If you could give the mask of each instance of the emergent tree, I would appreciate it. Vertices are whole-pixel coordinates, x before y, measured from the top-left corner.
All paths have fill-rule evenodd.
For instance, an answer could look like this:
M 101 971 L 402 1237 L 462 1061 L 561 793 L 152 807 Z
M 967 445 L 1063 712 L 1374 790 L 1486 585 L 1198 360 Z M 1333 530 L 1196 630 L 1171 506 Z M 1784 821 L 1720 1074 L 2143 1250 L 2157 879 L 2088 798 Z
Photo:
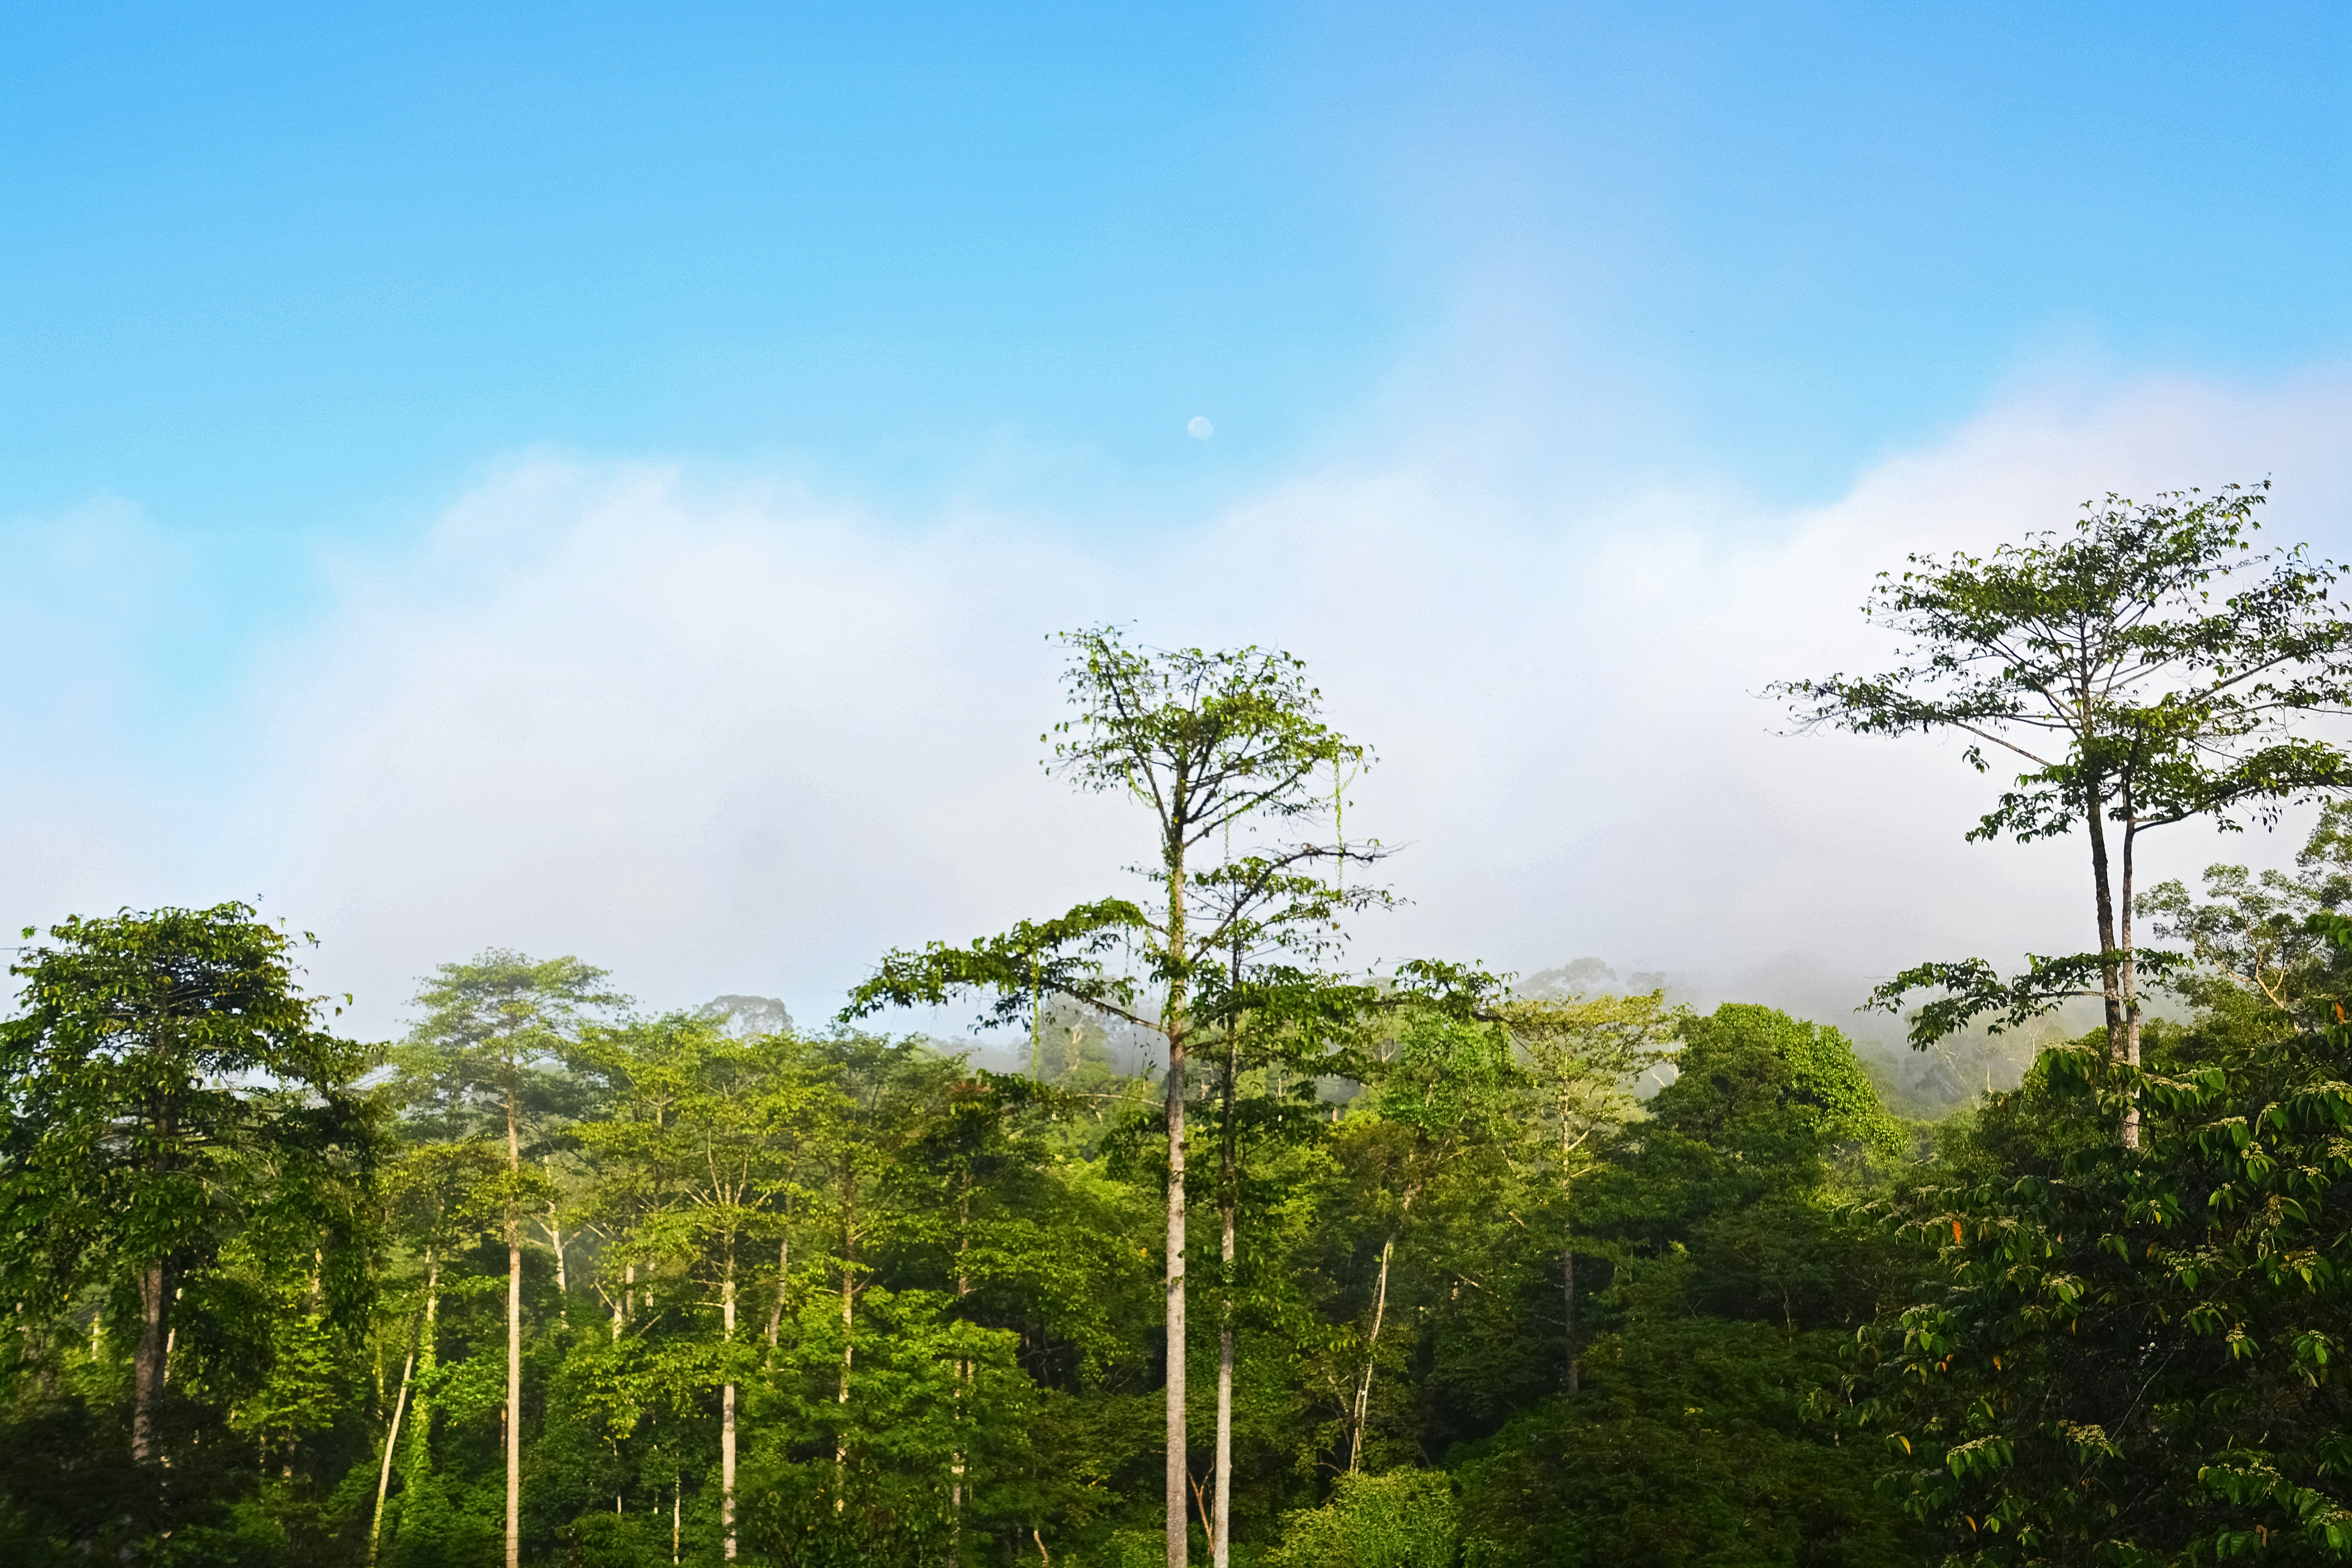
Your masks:
M 527 1196 L 546 1185 L 523 1162 L 524 1134 L 530 1124 L 559 1111 L 563 1080 L 550 1070 L 578 1030 L 583 1011 L 618 1006 L 625 999 L 601 988 L 605 973 L 570 957 L 541 962 L 494 949 L 469 963 L 443 963 L 415 998 L 425 1013 L 398 1058 L 412 1117 L 455 1135 L 494 1136 L 502 1123 L 507 1167 L 499 1205 L 509 1255 L 506 1546 L 506 1568 L 520 1568 L 520 1535 L 522 1213 Z
M 1166 1552 L 1171 1568 L 1187 1562 L 1190 1474 L 1186 1425 L 1186 1123 L 1190 1058 L 1202 1027 L 1198 992 L 1230 959 L 1236 928 L 1249 927 L 1249 947 L 1270 946 L 1276 927 L 1328 932 L 1339 910 L 1378 901 L 1370 889 L 1309 890 L 1300 880 L 1309 870 L 1378 858 L 1378 845 L 1257 845 L 1242 872 L 1226 871 L 1210 919 L 1194 918 L 1207 871 L 1235 863 L 1233 855 L 1204 868 L 1210 847 L 1260 822 L 1288 823 L 1318 816 L 1339 804 L 1320 782 L 1362 765 L 1367 753 L 1321 721 L 1319 697 L 1297 658 L 1257 648 L 1141 650 L 1108 626 L 1065 636 L 1072 658 L 1064 679 L 1076 715 L 1057 727 L 1047 767 L 1087 792 L 1129 795 L 1151 810 L 1154 855 L 1142 872 L 1160 889 L 1154 911 L 1114 898 L 959 949 L 940 944 L 887 955 L 877 975 L 855 992 L 845 1019 L 892 1005 L 936 1005 L 961 992 L 992 993 L 998 1020 L 1009 1024 L 1031 1020 L 1042 997 L 1060 996 L 1158 1035 L 1165 1044 L 1166 1230 Z M 1122 967 L 1111 962 L 1122 949 L 1133 962 Z
M 1917 1012 L 1911 1038 L 1921 1047 L 1990 1011 L 2014 1025 L 2079 994 L 2103 1001 L 2110 1058 L 2136 1069 L 2139 1059 L 2142 974 L 2179 966 L 2181 954 L 2136 951 L 2131 925 L 2136 849 L 2142 833 L 2197 817 L 2233 829 L 2346 782 L 2345 756 L 2334 746 L 2295 732 L 2296 719 L 2352 702 L 2352 627 L 2328 595 L 2340 568 L 2294 549 L 2256 552 L 2250 541 L 2268 485 L 2162 494 L 2145 506 L 2114 495 L 2089 504 L 2071 530 L 2041 531 L 1980 557 L 1913 554 L 1905 572 L 1880 574 L 1864 613 L 1908 638 L 1905 663 L 1886 674 L 1776 682 L 1767 693 L 1789 702 L 1800 725 L 1874 734 L 1952 731 L 1967 737 L 1966 760 L 1985 772 L 1989 748 L 2018 758 L 2025 769 L 1968 837 L 2031 842 L 2084 828 L 2090 852 L 2097 950 L 2060 958 L 2030 957 L 2027 972 L 2004 983 L 1983 960 L 1919 964 L 1880 987 L 1874 1001 L 1893 1011 L 1915 990 L 1943 993 Z M 2137 1110 L 2122 1116 L 2122 1142 L 2137 1144 Z

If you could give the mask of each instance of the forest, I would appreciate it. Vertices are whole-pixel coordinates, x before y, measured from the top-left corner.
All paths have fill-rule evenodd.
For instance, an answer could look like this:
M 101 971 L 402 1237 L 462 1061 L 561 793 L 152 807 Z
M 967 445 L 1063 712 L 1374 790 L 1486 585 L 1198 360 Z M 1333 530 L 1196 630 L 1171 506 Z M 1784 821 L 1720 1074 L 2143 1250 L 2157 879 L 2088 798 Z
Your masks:
M 1922 962 L 1870 995 L 1943 1075 L 1892 1074 L 1858 1055 L 1846 1026 L 1737 1001 L 1698 1009 L 1589 962 L 1519 977 L 1461 954 L 1358 966 L 1349 931 L 1394 900 L 1390 851 L 1349 809 L 1372 751 L 1331 725 L 1303 663 L 1276 651 L 1150 648 L 1106 626 L 1063 637 L 1068 708 L 1044 742 L 1055 779 L 1118 802 L 1134 825 L 1133 873 L 1105 866 L 1102 898 L 961 943 L 914 931 L 822 1021 L 754 995 L 648 1012 L 593 958 L 483 951 L 422 977 L 399 1038 L 355 1041 L 302 979 L 307 940 L 239 903 L 83 915 L 26 932 L 0 1040 L 1 1556 L 18 1564 L 1001 1564 L 1310 1568 L 2315 1563 L 2352 1556 L 2352 1436 L 2339 1393 L 2352 1343 L 2352 779 L 2324 726 L 2352 705 L 2352 641 L 2326 562 L 2252 546 L 2262 488 L 2099 502 L 2066 526 L 1882 575 L 1867 611 L 1903 645 L 1890 671 L 1792 679 L 1769 691 L 1790 730 L 1958 737 L 1978 770 L 2014 775 L 1969 837 L 2027 840 L 2086 865 L 2081 954 Z M 2262 826 L 2317 807 L 2293 870 L 2228 865 L 2142 886 L 2139 837 L 2178 825 Z M 974 1024 L 953 1038 L 902 1026 L 943 1007 Z

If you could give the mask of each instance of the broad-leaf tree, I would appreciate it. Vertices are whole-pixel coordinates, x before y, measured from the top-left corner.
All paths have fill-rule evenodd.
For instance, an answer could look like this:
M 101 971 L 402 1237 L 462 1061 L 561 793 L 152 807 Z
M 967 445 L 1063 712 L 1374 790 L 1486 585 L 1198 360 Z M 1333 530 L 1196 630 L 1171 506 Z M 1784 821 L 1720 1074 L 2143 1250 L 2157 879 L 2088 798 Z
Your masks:
M 1270 919 L 1300 901 L 1286 876 L 1377 857 L 1377 847 L 1248 844 L 1254 830 L 1321 816 L 1338 803 L 1323 784 L 1363 764 L 1366 752 L 1321 720 L 1319 697 L 1297 658 L 1257 648 L 1154 650 L 1134 647 L 1107 626 L 1065 636 L 1072 656 L 1064 679 L 1075 714 L 1053 731 L 1048 768 L 1087 792 L 1124 795 L 1150 812 L 1151 858 L 1140 869 L 1157 891 L 1151 910 L 1118 898 L 1079 906 L 1056 921 L 1028 922 L 961 949 L 940 945 L 887 955 L 877 975 L 855 993 L 845 1018 L 892 1005 L 936 1005 L 962 991 L 993 993 L 1001 1022 L 1033 1019 L 1042 996 L 1059 995 L 1157 1035 L 1165 1046 L 1166 1560 L 1176 1568 L 1187 1560 L 1191 1479 L 1186 1415 L 1187 1114 L 1202 978 L 1229 954 L 1236 921 Z M 1199 919 L 1200 879 L 1237 829 L 1260 863 L 1264 902 L 1228 899 L 1213 919 Z M 1337 908 L 1373 897 L 1336 890 L 1304 918 L 1327 929 Z
M 571 957 L 538 962 L 511 952 L 492 949 L 470 963 L 442 964 L 415 994 L 423 1015 L 397 1056 L 402 1089 L 411 1115 L 462 1136 L 495 1136 L 502 1127 L 507 1168 L 499 1207 L 509 1256 L 508 1324 L 506 1568 L 520 1568 L 522 1383 L 522 1213 L 547 1184 L 543 1173 L 525 1170 L 524 1138 L 562 1115 L 567 1083 L 554 1069 L 588 1014 L 618 1005 L 625 999 L 604 988 L 604 973 Z
M 293 940 L 237 902 L 65 921 L 10 968 L 22 980 L 21 1010 L 0 1027 L 0 1289 L 35 1312 L 59 1310 L 92 1284 L 136 1297 L 131 1452 L 140 1462 L 166 1460 L 157 1426 L 178 1315 L 205 1313 L 226 1249 L 259 1227 L 300 1230 L 328 1320 L 355 1322 L 365 1309 L 373 1240 L 371 1186 L 382 1137 L 373 1103 L 355 1088 L 370 1053 L 327 1032 L 328 1008 L 298 989 Z
M 1921 964 L 1879 988 L 1875 1000 L 1892 1009 L 1916 990 L 1943 992 L 1917 1012 L 1913 1039 L 1921 1046 L 1990 1011 L 2017 1024 L 2079 994 L 2102 1000 L 2111 1058 L 2130 1067 L 2139 1062 L 2143 971 L 2177 969 L 2180 954 L 2137 951 L 2131 924 L 2137 842 L 2146 832 L 2196 818 L 2231 829 L 2347 781 L 2343 752 L 2296 730 L 2298 718 L 2352 703 L 2352 626 L 2329 595 L 2340 569 L 2296 548 L 2257 552 L 2250 541 L 2268 482 L 2252 489 L 2164 494 L 2143 505 L 2110 494 L 2068 529 L 2037 532 L 1983 556 L 1913 554 L 1905 571 L 1880 574 L 1864 613 L 1907 640 L 1903 663 L 1884 674 L 1781 681 L 1768 691 L 1790 702 L 1800 723 L 1869 734 L 1950 731 L 1966 738 L 1965 759 L 1984 772 L 2000 753 L 2022 771 L 1968 837 L 2031 842 L 2082 830 L 2087 841 L 2097 949 L 2060 958 L 2032 957 L 2026 973 L 2003 982 L 1983 959 Z M 2126 1105 L 2119 1123 L 2124 1142 L 2137 1142 L 2137 1111 Z
M 1391 1270 L 1417 1205 L 1454 1160 L 1491 1137 L 1507 1111 L 1507 1093 L 1515 1079 L 1508 1035 L 1496 1024 L 1455 1018 L 1438 1009 L 1415 1008 L 1402 1016 L 1401 1029 L 1360 1072 L 1371 1080 L 1369 1091 L 1350 1106 L 1345 1158 L 1364 1194 L 1363 1207 L 1382 1236 L 1345 1417 L 1348 1473 L 1360 1469 L 1388 1309 Z
M 735 1560 L 739 1384 L 747 1363 L 738 1327 L 741 1297 L 770 1245 L 780 1247 L 775 1301 L 781 1313 L 789 1257 L 782 1211 L 796 1190 L 793 1165 L 813 1094 L 789 1037 L 728 1037 L 709 1018 L 676 1016 L 590 1036 L 580 1052 L 620 1093 L 659 1106 L 656 1115 L 593 1121 L 576 1130 L 614 1186 L 604 1211 L 633 1222 L 608 1250 L 626 1259 L 669 1264 L 705 1291 L 717 1310 L 719 1339 L 709 1358 L 720 1392 L 720 1526 L 724 1558 Z M 617 1338 L 626 1288 L 614 1321 Z
M 1515 998 L 1497 1010 L 1520 1055 L 1522 1079 L 1537 1123 L 1547 1132 L 1540 1157 L 1557 1191 L 1560 1240 L 1564 1380 L 1568 1394 L 1576 1394 L 1580 1385 L 1572 1194 L 1576 1180 L 1600 1164 L 1601 1142 L 1636 1114 L 1634 1091 L 1640 1080 L 1669 1055 L 1685 1016 L 1659 991 L 1632 995 L 1602 994 L 1559 998 Z
M 1969 1130 L 1952 1176 L 1889 1206 L 1892 1218 L 1935 1259 L 1916 1304 L 1863 1335 L 1871 1393 L 1856 1412 L 1888 1456 L 1892 1495 L 1946 1538 L 1951 1563 L 2329 1562 L 2352 1556 L 2352 1452 L 2342 1350 L 2352 1331 L 2352 1293 L 2341 1262 L 2352 1248 L 2352 1089 L 2340 1076 L 2352 1030 L 2279 1030 L 2276 1010 L 2250 984 L 2240 1004 L 2153 1035 L 2147 1070 L 2132 1074 L 2091 1042 L 2045 1051 L 2020 1091 L 1993 1099 Z M 2105 1131 L 2125 1102 L 2144 1108 L 2139 1151 L 2118 1149 Z M 2352 944 L 2352 921 L 2321 913 L 2312 933 L 2338 949 Z

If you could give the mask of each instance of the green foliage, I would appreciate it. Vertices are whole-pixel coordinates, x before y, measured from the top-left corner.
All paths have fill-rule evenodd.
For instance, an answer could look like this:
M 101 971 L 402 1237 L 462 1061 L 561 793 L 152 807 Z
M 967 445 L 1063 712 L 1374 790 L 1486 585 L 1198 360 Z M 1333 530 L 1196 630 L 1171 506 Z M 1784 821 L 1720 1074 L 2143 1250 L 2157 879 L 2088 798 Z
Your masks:
M 2019 1093 L 1996 1100 L 1950 1163 L 1963 1181 L 1929 1185 L 1889 1211 L 1935 1263 L 1924 1298 L 1864 1334 L 1870 1394 L 1857 1422 L 1896 1462 L 1889 1485 L 1910 1513 L 1938 1529 L 1963 1562 L 2200 1562 L 2260 1549 L 2302 1562 L 2352 1551 L 2352 1519 L 2343 1491 L 2345 1405 L 2338 1353 L 2352 1320 L 2339 1264 L 2352 1242 L 2340 1182 L 2352 1173 L 2352 1092 L 2339 1079 L 2346 1036 L 2242 1028 L 2225 1012 L 2179 1036 L 2157 1035 L 2144 1072 L 2082 1045 L 2047 1053 Z M 2114 1148 L 2097 1133 L 2125 1103 L 2140 1108 L 2147 1139 L 2140 1154 Z
M 1744 1568 L 1799 1564 L 1859 1568 L 1932 1562 L 1908 1522 L 1873 1496 L 1876 1451 L 1832 1443 L 1827 1425 L 1806 1416 L 1810 1394 L 1836 1381 L 1841 1334 L 1817 1331 L 1791 1338 L 1780 1326 L 1678 1313 L 1642 1318 L 1596 1343 L 1585 1359 L 1591 1384 L 1576 1402 L 1550 1405 L 1518 1419 L 1460 1462 L 1468 1568 L 1623 1563 Z
M 1461 1528 L 1452 1479 L 1443 1472 L 1402 1469 L 1377 1476 L 1357 1474 L 1339 1477 L 1330 1500 L 1318 1508 L 1291 1512 L 1284 1517 L 1280 1542 L 1267 1559 L 1274 1568 L 1450 1568 L 1456 1557 Z
M 93 1285 L 121 1287 L 151 1264 L 167 1268 L 195 1319 L 218 1320 L 242 1303 L 237 1255 L 282 1262 L 288 1252 L 319 1252 L 321 1299 L 339 1315 L 356 1311 L 367 1301 L 369 1227 L 362 1202 L 380 1143 L 372 1107 L 352 1087 L 369 1064 L 366 1052 L 319 1027 L 325 1008 L 295 989 L 291 940 L 233 905 L 65 921 L 9 969 L 24 981 L 23 1007 L 0 1031 L 0 1291 L 34 1312 L 65 1307 Z
M 2119 801 L 2117 819 L 2157 823 L 2248 810 L 2273 815 L 2278 803 L 2339 782 L 2343 760 L 2333 747 L 2285 733 L 2285 715 L 2346 705 L 2352 629 L 2328 597 L 2337 569 L 2294 548 L 2255 555 L 2249 542 L 2268 484 L 2213 495 L 2167 494 L 2144 506 L 2114 496 L 2088 504 L 2072 531 L 2048 531 L 1980 556 L 1912 556 L 1902 574 L 1881 574 L 1866 613 L 1911 640 L 1910 662 L 1882 677 L 1790 681 L 1775 687 L 1807 720 L 1871 734 L 1955 728 L 1969 737 L 1966 758 L 1983 772 L 1988 746 L 2009 751 L 2032 766 L 1970 836 L 2031 840 L 2071 832 L 2087 802 Z
M 1780 1167 L 1811 1176 L 1896 1155 L 1904 1142 L 1845 1037 L 1833 1027 L 1800 1021 L 1771 1008 L 1727 1003 L 1712 1014 L 1684 1024 L 1675 1079 L 1653 1097 L 1648 1109 L 1661 1128 L 1696 1140 L 1751 1168 Z
M 2024 769 L 1969 836 L 2031 842 L 2085 829 L 2094 873 L 2098 948 L 2069 956 L 2031 958 L 2026 972 L 2005 982 L 1981 959 L 1916 966 L 1878 988 L 1874 1004 L 1899 1013 L 1911 993 L 1934 993 L 1914 1020 L 1913 1043 L 1922 1046 L 1990 1012 L 2012 1026 L 2082 995 L 2104 1000 L 2114 1056 L 2137 1060 L 2137 966 L 2178 972 L 2184 955 L 2137 952 L 2129 923 L 2138 835 L 2195 818 L 2231 829 L 2352 782 L 2338 747 L 2295 732 L 2297 720 L 2352 703 L 2352 625 L 2330 595 L 2339 569 L 2296 548 L 2256 553 L 2251 544 L 2268 482 L 2252 489 L 2166 494 L 2143 506 L 2113 495 L 2088 504 L 2073 529 L 2039 532 L 1983 555 L 1912 556 L 1901 574 L 1881 573 L 1864 613 L 1908 639 L 1902 666 L 1874 678 L 1826 677 L 1772 685 L 1803 727 L 1827 726 L 1865 735 L 1956 731 L 1979 773 L 1997 751 Z
M 497 952 L 435 972 L 378 1101 L 356 1087 L 378 1055 L 336 1039 L 293 984 L 287 941 L 236 907 L 65 923 L 17 966 L 26 989 L 0 1046 L 0 1561 L 491 1567 L 508 1546 L 508 1438 L 520 1447 L 518 1557 L 541 1565 L 1150 1563 L 1213 1540 L 1219 1411 L 1230 1414 L 1231 1556 L 1237 1568 L 1654 1563 L 1711 1568 L 2337 1561 L 2352 1553 L 2342 1366 L 2352 1341 L 2352 1121 L 2348 808 L 2330 808 L 2293 877 L 2213 868 L 2202 900 L 2165 884 L 2138 905 L 2195 956 L 2165 973 L 2197 1017 L 2052 1046 L 2009 1092 L 1930 1130 L 1896 1122 L 1837 1028 L 1738 1003 L 1704 1016 L 1546 976 L 1529 996 L 1473 963 L 1412 960 L 1376 978 L 1339 967 L 1346 915 L 1384 900 L 1346 877 L 1380 850 L 1337 834 L 1358 749 L 1325 726 L 1296 661 L 1264 653 L 1138 652 L 1106 630 L 1073 639 L 1073 719 L 1052 765 L 1154 809 L 1153 904 L 1108 900 L 971 943 L 889 954 L 848 1013 L 966 994 L 1028 1035 L 1030 1074 L 992 1074 L 937 1042 L 687 1013 L 634 1016 L 592 965 Z M 2176 640 L 2116 645 L 2202 671 L 2252 637 L 2281 657 L 2190 710 L 2103 709 L 2061 770 L 2021 781 L 2003 830 L 2058 831 L 2068 792 L 2134 779 L 2126 837 L 2154 803 L 2261 811 L 2326 760 L 2273 734 L 2338 651 L 2306 595 L 2325 575 L 2291 559 L 2202 621 L 2176 615 L 2251 500 L 2099 513 L 2081 534 L 1890 589 L 1924 636 L 2156 588 Z M 1941 966 L 1945 1024 L 2163 966 L 2106 942 L 2005 982 L 1985 965 Z M 1923 666 L 1951 711 L 1886 710 L 1897 729 L 2025 690 L 2025 653 Z M 1226 829 L 1316 820 L 1328 807 L 1335 843 L 1234 844 Z M 1192 1334 L 1172 1330 L 1190 1255 Z M 2175 766 L 2189 745 L 2230 789 Z
M 597 1026 L 542 1021 L 407 1054 L 410 1114 L 371 1199 L 397 1244 L 367 1275 L 379 1307 L 363 1344 L 338 1331 L 311 1254 L 257 1224 L 229 1233 L 211 1261 L 216 1301 L 173 1349 L 173 1490 L 142 1490 L 131 1465 L 53 1458 L 125 1452 L 135 1316 L 84 1289 L 19 1337 L 0 1426 L 0 1538 L 30 1563 L 169 1539 L 185 1562 L 363 1563 L 392 1408 L 405 1373 L 410 1390 L 378 1535 L 382 1568 L 496 1562 L 504 1521 L 506 1213 L 526 1199 L 549 1216 L 523 1246 L 523 1560 L 536 1563 L 719 1562 L 726 1537 L 719 1401 L 736 1394 L 733 1537 L 747 1563 L 1121 1562 L 1161 1551 L 1160 1196 L 1144 1119 L 1111 1137 L 1102 1107 L 1140 1101 L 1160 1087 L 1108 1077 L 1106 1100 L 973 1069 L 928 1043 L 854 1034 L 723 1036 L 706 1019 L 677 1015 Z M 1191 1108 L 1203 1145 L 1234 1137 L 1239 1247 L 1212 1300 L 1234 1332 L 1233 1543 L 1237 1563 L 1923 1563 L 1945 1517 L 1914 1487 L 1915 1518 L 1872 1488 L 1893 1422 L 1921 1442 L 1949 1382 L 1891 1385 L 1908 1310 L 1961 1311 L 1936 1253 L 1856 1218 L 1857 1199 L 1914 1210 L 1935 1181 L 1889 1191 L 1908 1147 L 1838 1031 L 1756 1006 L 1679 1016 L 1655 997 L 1512 1001 L 1473 971 L 1431 966 L 1403 986 L 1307 994 L 1266 964 L 1228 992 L 1263 1004 L 1202 1026 L 1212 1067 Z M 2022 1094 L 1941 1141 L 1940 1169 L 1976 1182 L 2090 1156 L 2135 1170 L 2101 1133 L 2116 1094 L 2195 1096 L 2230 1054 L 2281 1049 L 2279 1028 L 2218 1005 L 2196 1032 L 2157 1030 L 2143 1080 L 2053 1055 Z M 2180 1474 L 2245 1529 L 2326 1532 L 2332 1459 L 2272 1413 L 2264 1443 L 2242 1423 Z M 2307 1403 L 2332 1377 L 2334 1327 L 2280 1316 L 2332 1279 L 2315 1263 L 2243 1319 L 2266 1349 L 2284 1333 Z M 1216 1343 L 1194 1340 L 1188 1458 L 1204 1511 Z M 2250 1201 L 2235 1232 L 2201 1242 L 2252 1300 L 2263 1259 Z M 2245 1147 L 2276 1165 L 2324 1133 L 2289 1118 Z M 536 1174 L 509 1170 L 502 1090 L 513 1090 Z M 1670 1058 L 1676 1078 L 1637 1109 L 1630 1080 Z

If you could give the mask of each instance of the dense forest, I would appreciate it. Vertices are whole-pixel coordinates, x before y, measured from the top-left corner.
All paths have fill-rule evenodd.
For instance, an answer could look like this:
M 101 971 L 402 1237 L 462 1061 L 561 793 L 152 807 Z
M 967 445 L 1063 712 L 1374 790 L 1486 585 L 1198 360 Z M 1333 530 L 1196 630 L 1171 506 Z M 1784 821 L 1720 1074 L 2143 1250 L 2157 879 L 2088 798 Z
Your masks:
M 2005 977 L 1981 960 L 1923 964 L 1880 987 L 1933 1070 L 1889 1076 L 1831 1022 L 1736 1002 L 1698 1011 L 1588 962 L 1518 980 L 1458 957 L 1354 967 L 1349 926 L 1391 900 L 1387 849 L 1349 820 L 1349 791 L 1371 753 L 1328 725 L 1302 667 L 1280 653 L 1140 649 L 1109 628 L 1067 637 L 1068 718 L 1046 738 L 1052 772 L 1131 810 L 1141 867 L 1116 894 L 974 941 L 887 952 L 832 1019 L 806 1026 L 760 996 L 648 1014 L 593 963 L 491 950 L 425 977 L 400 1039 L 358 1043 L 302 984 L 301 940 L 236 904 L 74 919 L 26 935 L 0 1042 L 0 1283 L 16 1330 L 0 1349 L 0 1551 L 11 1563 L 923 1563 L 1383 1565 L 2300 1563 L 2352 1555 L 2344 1401 L 2352 1144 L 2352 816 L 2339 754 L 2295 726 L 2352 698 L 2326 567 L 2245 548 L 2258 491 L 2095 507 L 2076 527 L 1884 578 L 1871 609 L 1911 644 L 1894 673 L 1776 688 L 1799 727 L 1966 731 L 1979 766 L 2008 746 L 2023 771 L 1975 832 L 2087 849 L 2098 947 Z M 2295 801 L 2322 803 L 2296 868 L 2135 886 L 2137 837 L 2179 822 L 2265 821 Z M 980 1032 L 957 1040 L 904 1031 L 909 1008 L 962 1005 Z M 2075 1038 L 2052 1025 L 2071 1006 L 2102 1020 Z

